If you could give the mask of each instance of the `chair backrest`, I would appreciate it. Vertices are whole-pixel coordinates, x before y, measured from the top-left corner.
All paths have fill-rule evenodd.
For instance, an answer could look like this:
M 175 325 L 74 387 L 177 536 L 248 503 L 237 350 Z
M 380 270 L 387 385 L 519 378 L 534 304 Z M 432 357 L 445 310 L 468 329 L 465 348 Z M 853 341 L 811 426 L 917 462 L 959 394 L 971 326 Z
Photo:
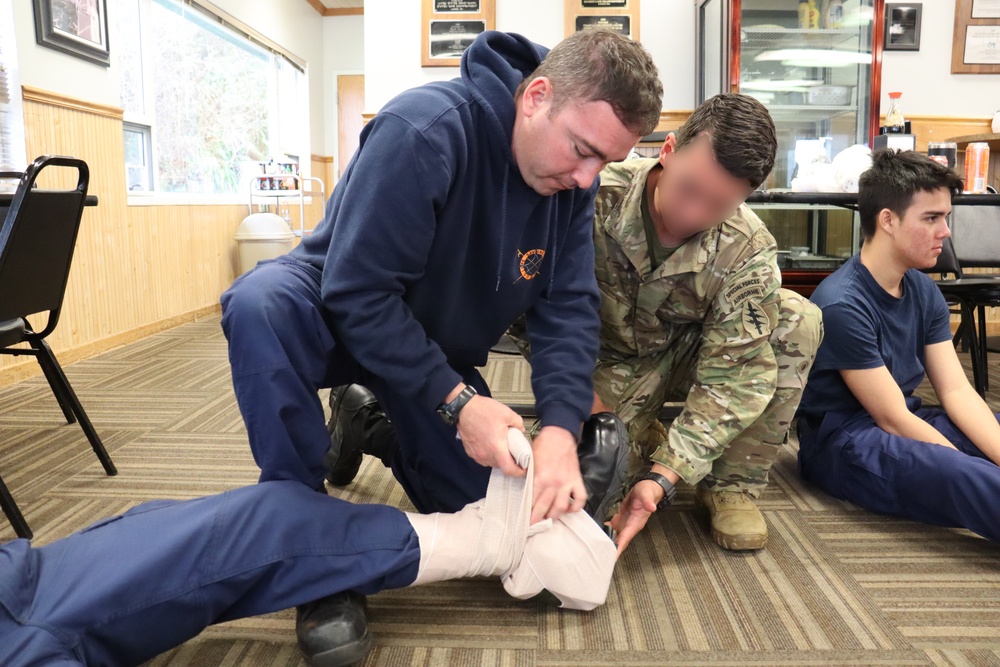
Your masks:
M 6 216 L 0 225 L 0 321 L 13 319 L 48 311 L 49 319 L 44 330 L 37 333 L 42 337 L 48 335 L 57 323 L 65 291 L 89 182 L 89 168 L 83 160 L 61 156 L 42 156 L 32 163 L 21 178 Z M 35 184 L 41 171 L 51 165 L 77 169 L 77 184 L 72 190 L 49 190 L 36 188 Z
M 957 258 L 952 238 L 944 238 L 941 252 L 934 267 L 925 270 L 925 273 L 940 274 L 946 278 L 950 276 L 960 280 L 963 276 L 961 264 Z
M 965 267 L 1000 267 L 1000 206 L 981 206 L 957 205 L 952 209 L 951 222 L 952 236 L 957 260 Z

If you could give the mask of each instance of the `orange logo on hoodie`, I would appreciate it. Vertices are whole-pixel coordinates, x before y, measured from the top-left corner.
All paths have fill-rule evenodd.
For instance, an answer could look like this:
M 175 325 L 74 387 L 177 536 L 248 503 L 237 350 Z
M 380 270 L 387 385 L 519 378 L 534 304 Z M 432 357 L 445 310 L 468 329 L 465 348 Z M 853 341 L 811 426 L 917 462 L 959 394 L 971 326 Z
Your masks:
M 518 282 L 522 278 L 530 281 L 538 275 L 545 254 L 545 250 L 540 248 L 530 250 L 524 253 L 518 251 L 518 256 L 520 260 L 519 266 L 521 277 L 514 282 Z

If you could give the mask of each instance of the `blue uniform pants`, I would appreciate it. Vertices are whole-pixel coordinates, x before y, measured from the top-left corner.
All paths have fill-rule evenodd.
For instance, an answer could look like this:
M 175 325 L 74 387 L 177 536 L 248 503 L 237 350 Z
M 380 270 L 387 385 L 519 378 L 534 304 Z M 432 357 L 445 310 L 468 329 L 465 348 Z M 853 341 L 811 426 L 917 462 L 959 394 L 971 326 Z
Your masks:
M 378 505 L 356 505 L 317 493 L 296 482 L 274 481 L 190 501 L 153 501 L 96 524 L 66 538 L 36 549 L 23 539 L 0 545 L 0 666 L 17 667 L 64 665 L 113 666 L 139 664 L 195 636 L 210 624 L 281 610 L 350 589 L 364 595 L 411 584 L 416 578 L 420 555 L 418 539 L 405 515 L 395 508 Z
M 867 413 L 828 413 L 818 426 L 799 421 L 799 467 L 801 476 L 833 496 L 846 500 L 874 512 L 897 516 L 940 526 L 966 528 L 994 541 L 1000 541 L 1000 468 L 986 457 L 953 423 L 940 408 L 920 408 L 915 399 L 910 399 L 913 413 L 933 426 L 955 446 L 957 450 L 890 434 L 878 427 Z
M 446 425 L 434 412 L 423 409 L 396 393 L 385 381 L 364 369 L 332 334 L 328 313 L 323 306 L 320 286 L 321 272 L 310 265 L 285 257 L 262 263 L 236 281 L 222 296 L 222 326 L 229 342 L 229 355 L 237 400 L 248 430 L 251 449 L 261 472 L 261 481 L 282 479 L 299 481 L 314 489 L 322 488 L 324 473 L 323 459 L 330 443 L 318 389 L 359 382 L 374 393 L 393 422 L 399 445 L 390 468 L 419 512 L 454 512 L 485 495 L 491 469 L 477 464 L 465 454 L 454 427 Z M 476 368 L 456 369 L 480 394 L 489 396 L 488 388 Z M 393 345 L 391 332 L 387 332 L 385 345 Z

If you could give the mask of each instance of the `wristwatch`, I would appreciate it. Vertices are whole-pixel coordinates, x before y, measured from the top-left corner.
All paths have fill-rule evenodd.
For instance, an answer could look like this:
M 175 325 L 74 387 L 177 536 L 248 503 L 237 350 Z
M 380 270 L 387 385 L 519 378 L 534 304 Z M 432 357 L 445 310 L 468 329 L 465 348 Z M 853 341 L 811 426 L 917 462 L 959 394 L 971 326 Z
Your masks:
M 648 480 L 657 483 L 664 490 L 664 496 L 657 504 L 656 509 L 660 510 L 666 507 L 672 503 L 676 495 L 676 489 L 673 483 L 663 475 L 655 472 L 649 471 L 638 481 L 643 481 Z
M 443 403 L 438 406 L 437 411 L 442 420 L 447 424 L 453 426 L 457 424 L 460 412 L 465 405 L 477 394 L 476 390 L 470 385 L 466 385 L 462 391 L 449 403 Z

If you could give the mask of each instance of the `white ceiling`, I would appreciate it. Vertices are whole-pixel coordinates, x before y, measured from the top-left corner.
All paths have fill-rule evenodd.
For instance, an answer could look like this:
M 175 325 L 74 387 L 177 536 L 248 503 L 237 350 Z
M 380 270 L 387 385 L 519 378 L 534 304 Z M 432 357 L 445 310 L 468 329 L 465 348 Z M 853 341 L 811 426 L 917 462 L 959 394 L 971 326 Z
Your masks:
M 364 7 L 364 0 L 318 0 L 327 8 L 335 9 L 344 8 L 353 8 Z

